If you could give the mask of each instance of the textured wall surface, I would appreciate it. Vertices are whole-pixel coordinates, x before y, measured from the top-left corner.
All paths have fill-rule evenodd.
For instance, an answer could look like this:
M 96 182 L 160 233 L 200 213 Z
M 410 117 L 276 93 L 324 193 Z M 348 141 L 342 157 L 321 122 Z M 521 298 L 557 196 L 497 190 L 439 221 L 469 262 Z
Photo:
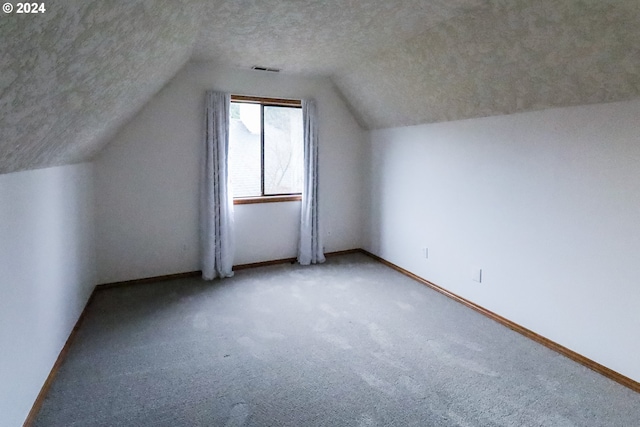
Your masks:
M 189 57 L 198 26 L 199 10 L 188 2 L 175 0 L 94 1 L 82 0 L 46 1 L 46 13 L 30 15 L 0 14 L 0 173 L 4 173 L 87 160 L 103 146 L 120 126 L 124 123 L 179 70 Z
M 32 15 L 0 14 L 0 173 L 89 160 L 189 59 L 242 68 L 258 65 L 280 68 L 285 72 L 330 76 L 362 125 L 370 129 L 504 114 L 555 107 L 625 100 L 640 97 L 640 1 L 636 0 L 342 0 L 313 1 L 309 0 L 118 0 L 50 0 L 45 14 Z

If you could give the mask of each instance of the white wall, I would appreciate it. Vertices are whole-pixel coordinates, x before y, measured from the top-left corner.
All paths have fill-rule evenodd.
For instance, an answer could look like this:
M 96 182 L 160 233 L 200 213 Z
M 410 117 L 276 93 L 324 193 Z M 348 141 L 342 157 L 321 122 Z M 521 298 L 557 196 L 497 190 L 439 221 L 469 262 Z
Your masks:
M 9 427 L 22 425 L 95 285 L 95 274 L 92 165 L 88 164 L 77 165 L 0 175 L 0 425 Z
M 366 246 L 370 251 L 445 288 L 627 376 L 640 381 L 640 225 L 640 101 L 557 109 L 513 115 L 382 130 L 371 132 L 370 199 L 370 240 Z M 483 269 L 483 284 L 470 279 L 473 266 Z M 422 258 L 421 247 L 429 247 L 429 260 Z
M 102 283 L 189 271 L 198 270 L 198 180 L 204 109 L 205 90 L 214 89 L 239 94 L 293 98 L 313 97 L 317 100 L 319 115 L 320 190 L 322 225 L 326 250 L 332 251 L 362 247 L 362 220 L 364 153 L 366 135 L 357 124 L 328 79 L 223 68 L 207 63 L 190 63 L 133 119 L 95 160 L 96 176 L 98 281 Z M 236 205 L 237 246 L 235 265 L 296 256 L 299 210 L 299 201 L 256 205 Z

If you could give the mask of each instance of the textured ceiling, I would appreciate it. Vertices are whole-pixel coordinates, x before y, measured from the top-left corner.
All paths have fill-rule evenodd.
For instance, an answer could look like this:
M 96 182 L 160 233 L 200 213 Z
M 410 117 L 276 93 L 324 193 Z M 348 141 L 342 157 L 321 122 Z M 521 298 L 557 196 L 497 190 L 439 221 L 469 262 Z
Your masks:
M 458 14 L 472 10 L 485 4 L 484 0 L 342 0 L 239 0 L 226 2 L 214 1 L 209 3 L 199 38 L 195 46 L 193 58 L 197 60 L 214 60 L 231 66 L 244 67 L 259 65 L 283 69 L 288 72 L 331 75 L 338 69 L 358 64 L 380 51 L 395 48 L 408 39 Z
M 82 161 L 91 158 L 132 115 L 179 70 L 188 59 L 199 27 L 199 12 L 191 2 L 172 0 L 124 1 L 46 0 L 46 13 L 34 15 L 0 14 L 0 174 Z
M 555 107 L 625 100 L 640 96 L 640 0 L 619 1 L 593 0 L 551 0 L 517 1 L 492 1 L 490 6 L 457 16 L 414 37 L 396 48 L 384 50 L 362 62 L 345 67 L 334 74 L 334 81 L 366 127 L 377 128 L 497 115 Z
M 362 125 L 369 129 L 511 113 L 553 107 L 632 99 L 640 96 L 640 0 L 140 0 L 48 0 L 44 15 L 0 15 L 0 173 L 89 160 L 188 60 L 210 60 L 231 67 L 264 66 L 282 68 L 284 73 L 329 75 Z

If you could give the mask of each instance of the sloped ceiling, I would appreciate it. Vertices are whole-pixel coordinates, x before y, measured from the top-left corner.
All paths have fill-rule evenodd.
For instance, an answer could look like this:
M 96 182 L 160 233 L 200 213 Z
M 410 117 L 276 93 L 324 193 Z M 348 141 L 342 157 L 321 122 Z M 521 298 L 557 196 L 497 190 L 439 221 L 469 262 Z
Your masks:
M 213 61 L 231 67 L 264 66 L 282 68 L 283 72 L 330 76 L 363 126 L 369 129 L 511 113 L 553 107 L 632 99 L 640 96 L 640 1 L 636 0 L 191 0 L 47 0 L 47 11 L 40 15 L 0 14 L 0 173 L 90 160 L 112 137 L 188 60 Z
M 356 65 L 338 70 L 334 80 L 368 128 L 375 128 L 443 121 L 513 113 L 555 107 L 625 100 L 640 96 L 640 1 L 572 0 L 539 0 L 529 1 L 506 0 L 492 2 L 469 13 L 459 15 L 412 38 L 398 47 L 384 50 Z
M 248 67 L 258 64 L 282 69 L 287 72 L 331 75 L 341 68 L 350 68 L 364 62 L 381 51 L 401 46 L 405 41 L 458 14 L 473 10 L 484 5 L 484 0 L 325 0 L 321 1 L 303 0 L 269 0 L 251 1 L 209 2 L 206 18 L 194 50 L 194 60 L 213 60 L 237 67 Z
M 199 27 L 199 12 L 191 2 L 175 0 L 119 1 L 91 0 L 47 0 L 45 13 L 35 15 L 0 14 L 0 174 L 16 171 L 84 161 L 91 158 L 136 111 L 176 73 L 189 58 Z

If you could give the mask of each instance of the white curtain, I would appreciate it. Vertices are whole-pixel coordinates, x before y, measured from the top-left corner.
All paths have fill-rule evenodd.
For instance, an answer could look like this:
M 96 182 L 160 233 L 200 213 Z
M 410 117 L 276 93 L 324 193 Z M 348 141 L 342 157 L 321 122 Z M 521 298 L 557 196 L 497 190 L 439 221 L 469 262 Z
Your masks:
M 200 214 L 201 240 L 201 266 L 204 279 L 209 280 L 233 276 L 234 237 L 233 222 L 233 198 L 228 183 L 228 175 L 227 164 L 229 141 L 229 120 L 230 94 L 208 91 L 206 94 L 204 151 L 202 161 L 201 185 L 201 210 Z
M 303 265 L 321 263 L 325 261 L 319 227 L 318 190 L 318 147 L 316 102 L 312 100 L 302 100 L 304 139 L 304 185 L 302 193 L 300 236 L 298 258 L 298 262 Z

